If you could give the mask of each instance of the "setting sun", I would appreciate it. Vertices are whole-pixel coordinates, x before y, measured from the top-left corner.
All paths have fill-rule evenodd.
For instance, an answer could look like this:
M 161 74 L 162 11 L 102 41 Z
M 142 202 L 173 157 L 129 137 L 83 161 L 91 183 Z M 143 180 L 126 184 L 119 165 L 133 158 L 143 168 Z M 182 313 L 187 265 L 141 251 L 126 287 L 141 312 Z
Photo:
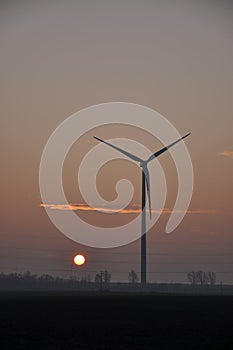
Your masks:
M 74 259 L 74 263 L 79 266 L 81 266 L 85 263 L 86 259 L 85 258 L 82 254 L 79 254 L 75 256 Z

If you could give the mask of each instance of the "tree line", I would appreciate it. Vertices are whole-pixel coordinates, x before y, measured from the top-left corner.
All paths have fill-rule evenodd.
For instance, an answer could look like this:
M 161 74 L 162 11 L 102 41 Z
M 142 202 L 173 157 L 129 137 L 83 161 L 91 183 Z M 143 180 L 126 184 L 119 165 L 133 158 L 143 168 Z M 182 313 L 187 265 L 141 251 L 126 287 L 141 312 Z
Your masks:
M 74 276 L 71 276 L 68 278 L 55 277 L 49 274 L 45 274 L 39 275 L 31 273 L 29 270 L 24 273 L 0 273 L 0 285 L 25 285 L 23 284 L 32 285 L 57 284 L 61 284 L 68 285 L 66 284 L 85 283 L 93 283 L 97 284 L 101 286 L 107 286 L 111 281 L 111 273 L 106 270 L 101 271 L 95 275 L 94 279 L 92 280 L 90 275 L 85 275 L 79 278 L 74 278 Z M 129 273 L 128 278 L 129 282 L 133 284 L 138 283 L 138 278 L 137 274 L 133 269 Z
M 37 275 L 27 271 L 24 273 L 0 273 L 0 285 L 25 285 L 23 284 L 32 285 L 46 285 L 50 284 L 63 285 L 81 283 L 94 283 L 98 285 L 102 288 L 107 286 L 111 281 L 111 274 L 108 270 L 104 270 L 97 273 L 96 274 L 93 280 L 92 280 L 90 275 L 85 275 L 79 278 L 75 278 L 72 276 L 69 278 L 54 277 L 54 276 L 47 274 Z M 193 285 L 214 285 L 216 282 L 216 273 L 210 271 L 206 272 L 201 270 L 197 271 L 192 270 L 187 275 L 187 280 Z M 130 284 L 138 284 L 139 280 L 138 275 L 133 269 L 128 274 L 128 280 Z

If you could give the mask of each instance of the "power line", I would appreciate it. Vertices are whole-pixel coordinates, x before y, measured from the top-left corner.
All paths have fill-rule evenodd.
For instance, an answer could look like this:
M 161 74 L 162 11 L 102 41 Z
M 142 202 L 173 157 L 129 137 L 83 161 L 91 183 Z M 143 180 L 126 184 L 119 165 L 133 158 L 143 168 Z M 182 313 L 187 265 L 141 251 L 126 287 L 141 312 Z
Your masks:
M 232 265 L 233 263 L 233 262 L 212 262 L 206 261 L 201 262 L 197 261 L 193 261 L 189 262 L 185 261 L 182 261 L 178 262 L 150 262 L 149 265 L 157 264 L 162 265 L 170 265 L 170 264 L 174 265 L 179 265 L 184 263 L 187 264 L 199 264 L 197 265 L 205 264 L 209 264 L 228 265 Z M 91 263 L 114 263 L 121 264 L 130 263 L 134 264 L 139 262 L 136 260 L 124 260 L 126 261 L 111 260 L 105 259 L 107 260 L 91 260 Z M 14 259 L 25 260 L 25 257 L 23 256 L 19 256 L 7 255 L 5 256 L 0 256 L 0 258 L 9 258 Z M 30 260 L 41 260 L 41 257 L 37 257 L 34 256 L 30 257 Z M 49 259 L 54 258 L 54 256 L 50 257 L 48 256 L 47 258 Z
M 75 254 L 79 249 L 58 249 L 50 248 L 52 249 L 47 248 L 43 248 L 19 247 L 14 247 L 10 246 L 10 247 L 5 246 L 1 246 L 1 249 L 7 249 L 22 250 L 39 251 L 56 252 L 73 253 Z M 186 257 L 193 256 L 201 256 L 205 257 L 218 256 L 233 256 L 233 253 L 212 254 L 193 254 L 185 253 L 187 254 L 181 253 L 158 253 L 154 252 L 156 253 L 148 253 L 149 256 L 153 255 L 160 256 L 188 256 Z M 140 254 L 137 252 L 133 253 L 111 252 L 107 252 L 106 250 L 106 254 L 127 255 L 136 255 Z M 93 250 L 90 250 L 83 248 L 84 253 L 88 252 L 91 253 L 96 254 L 97 252 Z M 99 251 L 102 248 L 98 248 Z

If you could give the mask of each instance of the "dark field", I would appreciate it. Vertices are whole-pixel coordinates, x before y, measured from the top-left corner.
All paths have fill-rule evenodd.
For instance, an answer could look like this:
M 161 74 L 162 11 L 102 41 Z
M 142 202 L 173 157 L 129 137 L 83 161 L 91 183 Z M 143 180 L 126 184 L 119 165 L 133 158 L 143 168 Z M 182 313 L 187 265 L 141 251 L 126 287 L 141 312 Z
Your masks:
M 59 292 L 5 292 L 0 294 L 0 349 L 22 349 L 26 350 L 43 349 L 57 350 L 62 349 L 160 349 L 233 349 L 233 296 L 194 296 L 138 295 L 78 294 L 74 292 L 65 293 Z

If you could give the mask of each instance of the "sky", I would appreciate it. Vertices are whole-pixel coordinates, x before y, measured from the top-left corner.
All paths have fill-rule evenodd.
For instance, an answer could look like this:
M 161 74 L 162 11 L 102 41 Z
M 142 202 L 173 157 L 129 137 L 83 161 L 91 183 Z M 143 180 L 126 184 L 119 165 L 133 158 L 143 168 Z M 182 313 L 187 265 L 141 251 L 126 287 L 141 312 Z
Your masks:
M 60 276 L 67 276 L 72 272 L 77 278 L 89 274 L 93 277 L 99 270 L 108 269 L 114 281 L 125 281 L 131 269 L 140 271 L 140 240 L 126 246 L 112 249 L 99 249 L 83 246 L 68 239 L 53 226 L 41 204 L 39 185 L 39 165 L 44 146 L 54 129 L 69 116 L 85 107 L 106 102 L 118 101 L 135 103 L 152 108 L 167 118 L 181 134 L 192 132 L 186 142 L 193 164 L 195 181 L 193 195 L 188 212 L 179 227 L 170 235 L 164 234 L 169 215 L 168 209 L 148 234 L 148 280 L 152 282 L 165 281 L 185 282 L 187 273 L 192 270 L 216 271 L 218 282 L 233 283 L 233 145 L 232 141 L 233 121 L 233 65 L 233 5 L 231 1 L 134 0 L 116 1 L 99 0 L 95 1 L 25 1 L 2 0 L 0 6 L 1 84 L 1 191 L 0 272 L 22 272 L 28 269 L 34 273 L 49 273 Z M 69 202 L 79 204 L 75 213 L 88 222 L 109 227 L 128 222 L 138 212 L 109 215 L 86 209 L 78 189 L 74 190 L 76 171 L 85 153 L 97 143 L 88 132 L 74 144 L 66 159 L 64 174 L 64 187 Z M 123 175 L 131 180 L 135 188 L 133 204 L 140 207 L 140 171 L 132 162 L 116 160 L 102 169 L 97 179 L 99 191 L 106 200 L 113 200 L 115 193 L 115 182 Z M 167 176 L 168 190 L 166 208 L 172 208 L 176 197 L 177 181 L 175 170 L 169 154 L 159 160 Z M 137 140 L 137 134 L 134 129 L 110 126 L 92 130 L 104 138 L 130 137 Z M 154 152 L 161 147 L 160 142 L 143 132 L 139 141 Z M 72 265 L 72 257 L 77 252 L 85 253 L 88 262 L 80 269 Z

